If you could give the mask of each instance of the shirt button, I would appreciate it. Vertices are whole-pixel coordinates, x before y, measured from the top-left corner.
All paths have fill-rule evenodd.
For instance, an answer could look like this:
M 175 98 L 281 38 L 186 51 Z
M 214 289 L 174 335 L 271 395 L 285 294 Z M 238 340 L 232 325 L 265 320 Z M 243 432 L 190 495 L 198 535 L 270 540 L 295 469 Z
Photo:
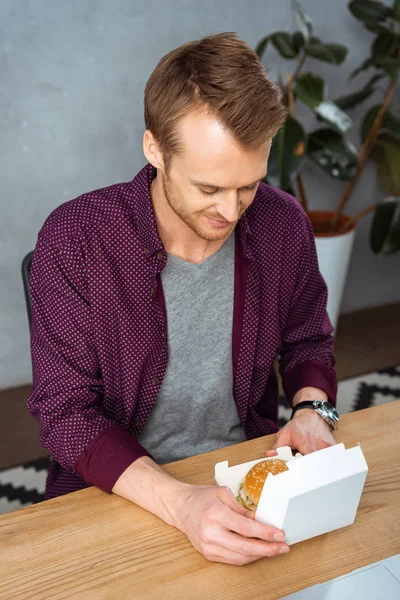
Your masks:
M 160 379 L 158 377 L 154 377 L 152 380 L 155 385 L 158 385 L 160 383 Z
M 151 288 L 150 294 L 152 298 L 153 297 L 154 299 L 155 293 L 155 288 L 153 288 L 155 287 Z
M 147 247 L 144 249 L 144 253 L 147 254 L 149 253 L 149 249 Z
M 163 256 L 162 252 L 158 252 L 157 257 L 159 261 L 161 261 L 163 257 Z
M 140 419 L 138 418 L 136 418 L 135 422 L 135 426 L 140 427 L 141 425 L 142 424 Z

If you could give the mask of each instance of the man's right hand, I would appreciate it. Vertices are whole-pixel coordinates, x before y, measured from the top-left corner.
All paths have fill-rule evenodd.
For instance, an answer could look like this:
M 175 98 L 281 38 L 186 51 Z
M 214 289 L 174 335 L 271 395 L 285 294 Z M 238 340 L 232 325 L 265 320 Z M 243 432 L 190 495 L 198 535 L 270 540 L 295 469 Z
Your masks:
M 244 565 L 264 557 L 274 556 L 280 553 L 289 551 L 289 547 L 283 542 L 284 536 L 281 530 L 256 521 L 254 513 L 246 510 L 238 503 L 229 488 L 225 487 L 189 485 L 175 479 L 148 457 L 142 457 L 130 465 L 117 481 L 113 488 L 113 492 L 135 503 L 156 515 L 169 524 L 185 533 L 194 547 L 210 561 L 239 565 Z
M 207 560 L 236 565 L 244 565 L 264 557 L 268 557 L 289 551 L 289 547 L 283 542 L 284 536 L 282 531 L 274 527 L 255 521 L 253 512 L 247 510 L 238 503 L 228 487 L 198 486 L 191 485 L 181 492 L 178 503 L 171 511 L 174 517 L 176 527 L 185 533 L 195 548 L 204 555 Z

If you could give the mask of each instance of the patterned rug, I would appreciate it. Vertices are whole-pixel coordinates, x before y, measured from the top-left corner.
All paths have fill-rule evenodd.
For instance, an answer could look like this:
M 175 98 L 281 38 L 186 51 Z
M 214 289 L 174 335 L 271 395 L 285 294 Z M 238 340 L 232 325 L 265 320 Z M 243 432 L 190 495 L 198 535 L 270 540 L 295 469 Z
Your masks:
M 400 399 L 400 366 L 395 366 L 360 376 L 341 381 L 338 385 L 338 410 L 340 414 L 362 409 Z M 13 468 L 0 471 L 0 514 L 5 513 L 42 501 L 44 497 L 45 483 L 50 458 L 41 458 Z M 286 400 L 283 396 L 280 401 L 280 411 L 279 426 L 282 427 L 290 417 L 291 411 L 287 404 Z
M 338 396 L 337 407 L 339 414 L 343 414 L 379 405 L 396 400 L 400 400 L 400 366 L 394 366 L 338 382 Z M 290 417 L 291 413 L 285 397 L 281 397 L 280 403 L 279 420 L 279 426 L 282 428 Z

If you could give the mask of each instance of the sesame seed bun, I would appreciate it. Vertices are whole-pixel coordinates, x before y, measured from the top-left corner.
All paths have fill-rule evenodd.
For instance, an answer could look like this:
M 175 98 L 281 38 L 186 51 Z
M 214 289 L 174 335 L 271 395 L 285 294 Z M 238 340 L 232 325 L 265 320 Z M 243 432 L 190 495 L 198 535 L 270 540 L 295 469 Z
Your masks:
M 276 475 L 288 470 L 286 462 L 280 459 L 270 459 L 259 462 L 250 469 L 245 477 L 243 482 L 240 486 L 238 496 L 237 498 L 240 504 L 248 510 L 255 511 L 257 507 L 265 481 L 269 473 Z

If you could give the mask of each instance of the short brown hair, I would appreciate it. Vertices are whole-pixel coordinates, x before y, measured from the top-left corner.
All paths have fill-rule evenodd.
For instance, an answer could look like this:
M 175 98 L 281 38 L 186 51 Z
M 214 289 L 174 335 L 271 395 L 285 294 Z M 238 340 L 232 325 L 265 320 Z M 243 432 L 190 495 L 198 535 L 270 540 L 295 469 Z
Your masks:
M 235 138 L 244 147 L 249 150 L 257 149 L 277 132 L 287 116 L 287 108 L 283 105 L 281 91 L 266 75 L 265 70 L 256 52 L 252 49 L 234 33 L 220 33 L 187 43 L 173 50 L 162 58 L 152 73 L 145 87 L 144 102 L 145 127 L 151 131 L 161 148 L 167 168 L 171 155 L 180 151 L 180 146 L 176 131 L 177 121 L 190 111 L 206 107 Z

